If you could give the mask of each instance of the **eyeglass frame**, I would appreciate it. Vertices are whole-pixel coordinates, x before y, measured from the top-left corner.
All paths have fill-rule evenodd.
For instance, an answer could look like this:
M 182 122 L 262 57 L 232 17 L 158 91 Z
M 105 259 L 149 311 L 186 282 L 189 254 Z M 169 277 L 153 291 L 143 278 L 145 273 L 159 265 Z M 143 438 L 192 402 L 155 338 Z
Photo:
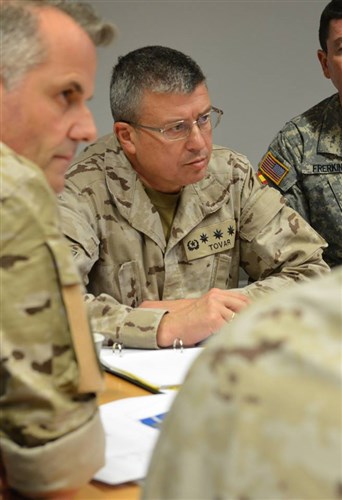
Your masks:
M 140 128 L 157 132 L 161 133 L 167 140 L 172 142 L 185 139 L 190 135 L 193 127 L 196 124 L 201 132 L 202 130 L 201 125 L 197 122 L 204 116 L 211 113 L 213 111 L 218 114 L 218 118 L 216 123 L 212 130 L 216 128 L 219 124 L 224 113 L 223 110 L 213 106 L 211 106 L 210 110 L 206 113 L 204 113 L 191 123 L 191 127 L 189 128 L 188 133 L 184 136 L 178 138 L 172 139 L 165 135 L 168 130 L 169 129 L 165 127 L 174 126 L 185 122 L 188 120 L 180 120 L 167 124 L 163 127 L 155 127 L 143 125 L 135 122 L 120 120 L 121 122 L 126 123 L 134 127 Z

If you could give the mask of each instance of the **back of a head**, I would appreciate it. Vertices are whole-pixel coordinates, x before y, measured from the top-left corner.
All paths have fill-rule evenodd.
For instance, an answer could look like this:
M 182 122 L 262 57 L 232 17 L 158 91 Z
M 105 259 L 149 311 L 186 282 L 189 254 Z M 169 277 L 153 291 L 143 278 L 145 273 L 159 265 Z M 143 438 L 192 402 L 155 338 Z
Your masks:
M 96 46 L 109 44 L 115 36 L 115 29 L 112 24 L 102 20 L 95 12 L 91 5 L 83 2 L 70 2 L 66 0 L 24 0 L 7 0 L 0 4 L 0 34 L 1 38 L 0 71 L 0 78 L 7 89 L 11 88 L 16 85 L 29 70 L 43 62 L 46 56 L 46 48 L 39 32 L 39 21 L 37 13 L 40 9 L 55 7 L 73 19 L 89 36 Z
M 327 4 L 322 13 L 320 18 L 319 31 L 319 39 L 321 47 L 324 52 L 327 52 L 327 40 L 329 36 L 330 21 L 336 19 L 342 19 L 342 0 L 333 0 L 328 4 Z
M 201 83 L 205 83 L 205 77 L 200 67 L 192 58 L 177 50 L 161 46 L 147 46 L 135 50 L 119 58 L 118 62 L 112 72 L 110 91 L 110 97 L 112 114 L 115 121 L 138 121 L 139 106 L 144 91 L 159 93 L 191 93 Z

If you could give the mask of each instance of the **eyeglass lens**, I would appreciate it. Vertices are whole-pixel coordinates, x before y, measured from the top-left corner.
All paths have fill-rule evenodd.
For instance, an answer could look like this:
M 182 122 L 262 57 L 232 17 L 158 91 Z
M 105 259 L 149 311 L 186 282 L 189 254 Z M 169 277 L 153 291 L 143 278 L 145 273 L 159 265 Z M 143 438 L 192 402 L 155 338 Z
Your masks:
M 209 112 L 201 116 L 193 123 L 184 121 L 178 123 L 165 126 L 164 131 L 165 136 L 172 140 L 181 139 L 187 137 L 190 133 L 193 127 L 196 123 L 198 127 L 202 130 L 210 130 L 215 128 L 219 124 L 221 117 L 221 113 L 215 109 L 213 109 Z

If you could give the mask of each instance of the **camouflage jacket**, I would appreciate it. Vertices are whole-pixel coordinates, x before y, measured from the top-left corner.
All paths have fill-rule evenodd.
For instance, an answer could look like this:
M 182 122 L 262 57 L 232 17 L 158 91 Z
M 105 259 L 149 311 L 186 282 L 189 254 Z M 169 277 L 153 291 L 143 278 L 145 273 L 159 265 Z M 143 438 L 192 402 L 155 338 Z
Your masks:
M 239 500 L 340 499 L 342 484 L 341 362 L 342 356 L 342 266 L 328 275 L 296 287 L 292 287 L 258 301 L 243 312 L 207 342 L 202 354 L 197 358 L 162 425 L 160 437 L 154 450 L 142 496 L 144 500 L 160 499 L 167 500 L 205 500 L 220 499 Z
M 72 339 L 72 333 L 68 318 L 70 314 L 62 296 L 62 289 L 70 290 L 79 287 L 80 278 L 64 238 L 58 226 L 58 209 L 55 195 L 50 188 L 42 171 L 37 167 L 2 144 L 0 148 L 1 176 L 1 248 L 0 253 L 1 313 L 0 420 L 1 460 L 6 471 L 7 481 L 11 487 L 27 493 L 76 488 L 89 481 L 103 463 L 104 457 L 104 436 L 99 417 L 94 393 L 78 390 L 80 378 L 78 358 L 80 351 L 75 351 Z M 87 363 L 96 363 L 95 369 L 99 372 L 94 346 L 89 333 L 82 341 L 90 343 L 94 353 Z M 78 290 L 82 308 L 83 304 L 82 293 Z M 78 457 L 78 467 L 75 467 L 75 452 Z
M 67 174 L 66 187 L 60 198 L 63 231 L 69 240 L 89 293 L 87 300 L 94 329 L 130 346 L 141 348 L 157 348 L 156 335 L 159 323 L 165 310 L 138 308 L 143 301 L 189 298 L 199 297 L 211 288 L 232 289 L 238 286 L 240 264 L 254 282 L 245 288 L 244 292 L 253 298 L 290 283 L 310 278 L 314 275 L 327 272 L 328 267 L 321 258 L 324 241 L 309 225 L 290 208 L 285 206 L 282 198 L 276 190 L 261 186 L 251 166 L 245 157 L 228 149 L 214 146 L 206 178 L 197 183 L 183 188 L 168 242 L 166 242 L 160 218 L 145 191 L 142 184 L 113 135 L 108 135 L 87 148 L 77 159 Z
M 284 194 L 290 206 L 299 212 L 323 237 L 330 244 L 324 251 L 323 255 L 327 263 L 331 266 L 342 264 L 342 109 L 338 94 L 335 94 L 288 122 L 271 143 L 268 151 L 259 165 L 259 172 L 266 177 L 270 185 L 277 188 Z

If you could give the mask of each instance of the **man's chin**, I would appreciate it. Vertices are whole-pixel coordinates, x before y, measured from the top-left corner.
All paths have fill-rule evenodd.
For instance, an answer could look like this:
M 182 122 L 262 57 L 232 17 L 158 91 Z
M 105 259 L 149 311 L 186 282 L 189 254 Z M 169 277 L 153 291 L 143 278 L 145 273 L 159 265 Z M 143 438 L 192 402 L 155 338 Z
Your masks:
M 208 164 L 206 164 L 201 167 L 202 168 L 196 168 L 193 173 L 192 175 L 193 179 L 192 183 L 194 183 L 198 182 L 204 178 L 206 176 L 208 168 Z
M 49 184 L 52 189 L 56 194 L 59 194 L 64 190 L 65 182 L 63 177 L 63 181 L 56 180 L 52 182 L 49 182 Z
M 47 181 L 50 186 L 55 193 L 58 194 L 62 192 L 64 188 L 65 182 L 65 172 L 63 169 L 63 173 L 59 174 L 52 175 L 50 174 L 49 176 L 49 172 L 45 172 Z

